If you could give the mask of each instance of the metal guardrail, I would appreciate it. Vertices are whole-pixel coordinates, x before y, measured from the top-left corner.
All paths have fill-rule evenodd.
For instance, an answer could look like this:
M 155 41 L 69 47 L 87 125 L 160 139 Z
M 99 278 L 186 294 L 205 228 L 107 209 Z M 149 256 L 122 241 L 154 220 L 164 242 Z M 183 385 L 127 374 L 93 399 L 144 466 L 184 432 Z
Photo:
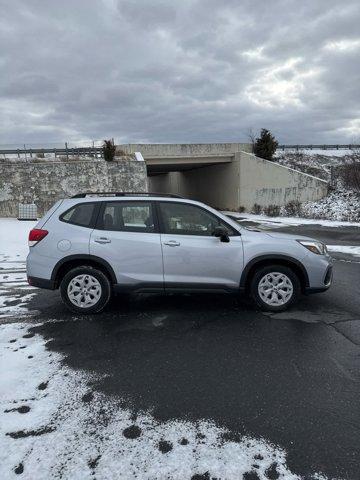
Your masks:
M 103 147 L 91 147 L 75 147 L 53 148 L 34 148 L 12 149 L 0 149 L 0 155 L 18 155 L 19 158 L 22 155 L 29 155 L 31 158 L 33 155 L 40 154 L 51 153 L 56 156 L 65 155 L 63 156 L 76 155 L 103 155 Z
M 280 145 L 278 146 L 278 150 L 286 150 L 290 149 L 295 150 L 311 150 L 315 149 L 326 150 L 355 150 L 360 149 L 360 145 L 358 144 L 323 144 L 319 145 L 313 144 L 308 145 L 310 144 L 303 145 L 299 144 L 300 145 Z

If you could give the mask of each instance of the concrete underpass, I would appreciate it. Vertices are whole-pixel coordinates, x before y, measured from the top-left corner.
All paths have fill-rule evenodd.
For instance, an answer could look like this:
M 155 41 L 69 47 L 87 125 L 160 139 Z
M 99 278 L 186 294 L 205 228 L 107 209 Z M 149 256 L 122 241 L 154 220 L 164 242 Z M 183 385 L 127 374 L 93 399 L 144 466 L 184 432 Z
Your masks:
M 225 210 L 237 210 L 242 207 L 250 211 L 255 203 L 265 207 L 269 205 L 285 205 L 292 200 L 307 201 L 318 200 L 326 195 L 328 186 L 326 181 L 254 156 L 251 152 L 251 144 L 227 144 L 141 144 L 122 146 L 128 153 L 141 152 L 146 163 L 147 168 L 149 191 L 163 193 L 172 193 L 204 202 L 214 207 Z

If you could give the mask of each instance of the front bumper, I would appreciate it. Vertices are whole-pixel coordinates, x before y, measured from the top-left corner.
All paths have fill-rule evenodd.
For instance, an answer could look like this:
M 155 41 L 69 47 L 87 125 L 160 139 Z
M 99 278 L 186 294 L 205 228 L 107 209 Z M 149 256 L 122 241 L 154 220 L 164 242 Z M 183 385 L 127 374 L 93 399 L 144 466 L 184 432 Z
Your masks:
M 332 283 L 333 275 L 333 266 L 332 261 L 327 267 L 324 275 L 322 281 L 322 285 L 316 286 L 311 286 L 306 288 L 305 291 L 306 294 L 319 293 L 324 292 L 329 289 Z

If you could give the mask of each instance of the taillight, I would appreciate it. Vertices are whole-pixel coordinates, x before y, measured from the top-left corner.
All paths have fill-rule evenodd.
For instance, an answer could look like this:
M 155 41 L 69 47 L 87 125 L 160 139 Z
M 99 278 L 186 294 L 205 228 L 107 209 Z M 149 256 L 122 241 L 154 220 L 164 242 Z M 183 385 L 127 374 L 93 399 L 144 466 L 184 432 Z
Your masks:
M 39 229 L 33 229 L 29 232 L 29 236 L 28 241 L 29 247 L 31 247 L 35 245 L 43 239 L 48 233 L 48 231 L 47 230 Z

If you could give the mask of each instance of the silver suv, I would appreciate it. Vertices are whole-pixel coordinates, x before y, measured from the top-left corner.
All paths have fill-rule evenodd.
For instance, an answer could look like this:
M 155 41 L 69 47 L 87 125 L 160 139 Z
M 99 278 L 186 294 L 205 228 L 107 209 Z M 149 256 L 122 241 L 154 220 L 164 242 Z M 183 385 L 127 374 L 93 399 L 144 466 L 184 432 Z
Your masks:
M 286 234 L 251 230 L 241 226 L 233 220 L 204 204 L 172 195 L 125 193 L 116 193 L 80 194 L 71 198 L 58 201 L 38 223 L 29 235 L 30 252 L 27 258 L 27 272 L 29 284 L 40 288 L 55 289 L 60 288 L 61 297 L 69 309 L 78 313 L 92 313 L 101 311 L 107 304 L 113 292 L 168 292 L 197 291 L 249 293 L 259 308 L 270 311 L 281 311 L 293 304 L 300 294 L 325 291 L 330 286 L 332 279 L 332 261 L 324 244 L 311 238 Z

